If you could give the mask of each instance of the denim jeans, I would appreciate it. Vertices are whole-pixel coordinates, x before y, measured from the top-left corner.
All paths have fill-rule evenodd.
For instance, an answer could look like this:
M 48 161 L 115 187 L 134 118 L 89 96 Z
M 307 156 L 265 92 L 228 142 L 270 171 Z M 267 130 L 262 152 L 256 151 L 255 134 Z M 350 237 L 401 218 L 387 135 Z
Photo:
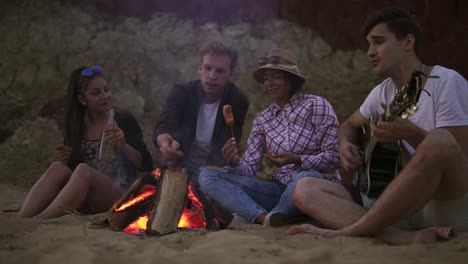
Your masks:
M 189 180 L 192 185 L 196 187 L 199 187 L 199 182 L 198 180 L 200 172 L 200 169 L 195 167 L 187 166 L 186 167 L 187 171 L 189 175 Z
M 246 176 L 228 173 L 218 170 L 208 169 L 202 166 L 199 178 L 200 189 L 226 209 L 241 216 L 253 224 L 257 217 L 263 213 L 271 211 L 275 211 L 280 212 L 288 216 L 294 216 L 302 214 L 294 204 L 292 198 L 293 191 L 298 180 L 304 177 L 315 177 L 320 178 L 321 175 L 315 171 L 304 171 L 295 175 L 292 180 L 287 186 L 277 181 L 265 181 Z

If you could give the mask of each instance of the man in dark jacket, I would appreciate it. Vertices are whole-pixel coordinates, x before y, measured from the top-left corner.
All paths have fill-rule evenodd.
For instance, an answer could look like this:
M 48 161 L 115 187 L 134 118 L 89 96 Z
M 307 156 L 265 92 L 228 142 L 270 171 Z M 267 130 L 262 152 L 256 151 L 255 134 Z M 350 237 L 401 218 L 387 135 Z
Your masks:
M 199 70 L 200 80 L 195 80 L 183 85 L 175 85 L 169 94 L 159 120 L 155 127 L 153 138 L 154 143 L 159 149 L 163 157 L 170 161 L 179 160 L 188 171 L 190 175 L 190 180 L 193 185 L 198 186 L 199 167 L 207 165 L 218 166 L 226 166 L 228 162 L 224 157 L 221 150 L 228 139 L 234 136 L 237 142 L 241 142 L 242 130 L 249 105 L 247 97 L 230 80 L 238 58 L 237 51 L 219 42 L 214 41 L 206 44 L 200 50 L 201 60 Z M 223 105 L 231 105 L 235 122 L 232 129 L 224 123 L 223 112 Z

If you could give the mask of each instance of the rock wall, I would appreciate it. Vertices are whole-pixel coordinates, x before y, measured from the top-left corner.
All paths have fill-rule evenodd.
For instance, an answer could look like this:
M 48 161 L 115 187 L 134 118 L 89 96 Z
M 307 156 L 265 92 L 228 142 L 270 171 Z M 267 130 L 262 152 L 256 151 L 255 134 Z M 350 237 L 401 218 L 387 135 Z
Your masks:
M 152 145 L 150 136 L 168 91 L 176 83 L 182 83 L 197 77 L 197 68 L 200 61 L 197 49 L 207 40 L 218 39 L 236 46 L 240 54 L 239 64 L 233 79 L 249 95 L 251 106 L 245 131 L 244 144 L 250 129 L 250 123 L 257 113 L 270 103 L 262 89 L 251 77 L 251 73 L 256 66 L 256 59 L 273 47 L 289 48 L 297 53 L 301 70 L 307 80 L 305 91 L 323 96 L 333 104 L 340 119 L 344 118 L 357 108 L 367 93 L 377 82 L 370 72 L 365 53 L 360 49 L 351 50 L 334 48 L 315 30 L 295 23 L 260 15 L 246 17 L 261 18 L 254 23 L 250 21 L 231 23 L 205 22 L 168 13 L 154 12 L 144 17 L 117 15 L 75 5 L 66 1 L 5 1 L 0 4 L 0 58 L 0 113 L 0 181 L 7 181 L 22 186 L 30 186 L 49 164 L 53 156 L 54 145 L 61 142 L 64 97 L 67 77 L 72 70 L 82 65 L 101 65 L 110 76 L 115 104 L 130 110 L 137 118 L 143 127 L 148 146 L 157 162 L 157 152 Z M 270 9 L 272 17 L 277 9 Z
M 441 64 L 457 70 L 467 77 L 468 73 L 467 54 L 463 51 L 468 44 L 468 2 L 461 0 L 432 1 L 424 0 L 364 0 L 354 1 L 332 0 L 258 0 L 254 1 L 248 0 L 169 0 L 111 0 L 61 0 L 82 7 L 91 6 L 102 12 L 149 19 L 154 12 L 171 12 L 183 18 L 190 18 L 196 25 L 211 22 L 222 24 L 233 24 L 242 22 L 259 23 L 272 19 L 282 19 L 300 24 L 317 31 L 333 49 L 352 50 L 360 49 L 366 51 L 367 45 L 360 32 L 360 28 L 369 14 L 386 6 L 400 6 L 405 8 L 415 15 L 423 30 L 423 43 L 422 58 L 426 64 Z

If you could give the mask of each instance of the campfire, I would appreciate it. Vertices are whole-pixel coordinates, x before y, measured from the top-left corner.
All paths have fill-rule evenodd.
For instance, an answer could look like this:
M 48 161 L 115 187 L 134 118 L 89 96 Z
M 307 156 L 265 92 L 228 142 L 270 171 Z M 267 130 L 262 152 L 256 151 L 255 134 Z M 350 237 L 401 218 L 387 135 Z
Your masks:
M 165 234 L 174 232 L 180 229 L 197 229 L 201 228 L 212 229 L 216 229 L 218 226 L 214 218 L 208 209 L 207 203 L 204 197 L 199 191 L 188 184 L 188 176 L 180 171 L 157 169 L 150 174 L 145 175 L 137 180 L 130 188 L 126 194 L 116 203 L 111 211 L 107 213 L 106 223 L 112 228 L 133 234 Z

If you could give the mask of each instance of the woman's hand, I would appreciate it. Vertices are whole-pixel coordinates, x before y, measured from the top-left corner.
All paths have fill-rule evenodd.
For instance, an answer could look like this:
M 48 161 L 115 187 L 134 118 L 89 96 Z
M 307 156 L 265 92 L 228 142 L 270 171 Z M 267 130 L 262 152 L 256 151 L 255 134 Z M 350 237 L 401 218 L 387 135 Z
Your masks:
M 125 135 L 123 131 L 118 127 L 117 123 L 114 122 L 112 125 L 108 126 L 105 127 L 104 131 L 104 135 L 108 142 L 116 146 L 123 147 L 126 145 Z
M 302 164 L 301 157 L 298 155 L 294 154 L 290 152 L 284 152 L 282 153 L 275 154 L 267 153 L 266 155 L 269 159 L 278 165 L 281 166 L 288 164 L 293 164 L 300 165 Z
M 240 163 L 240 159 L 239 152 L 238 150 L 236 141 L 234 137 L 233 137 L 229 139 L 228 140 L 222 148 L 222 153 L 224 158 L 230 162 L 228 163 L 232 166 L 236 166 Z
M 72 148 L 66 145 L 62 144 L 58 144 L 55 148 L 56 154 L 55 159 L 64 163 L 67 163 L 72 153 Z

